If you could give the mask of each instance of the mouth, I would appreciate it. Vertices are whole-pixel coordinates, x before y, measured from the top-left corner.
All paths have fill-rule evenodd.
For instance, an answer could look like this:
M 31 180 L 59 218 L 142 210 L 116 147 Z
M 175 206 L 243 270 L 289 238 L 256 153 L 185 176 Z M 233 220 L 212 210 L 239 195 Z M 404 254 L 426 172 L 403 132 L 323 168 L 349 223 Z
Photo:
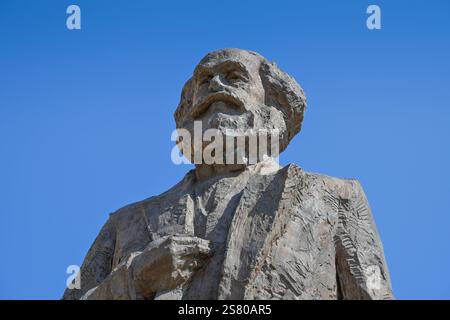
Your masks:
M 235 111 L 244 111 L 244 104 L 238 98 L 231 94 L 223 92 L 219 93 L 212 94 L 203 99 L 203 101 L 199 103 L 192 108 L 192 115 L 194 119 L 196 119 L 203 115 L 210 107 L 210 106 L 216 102 L 224 102 L 226 105 L 231 107 Z

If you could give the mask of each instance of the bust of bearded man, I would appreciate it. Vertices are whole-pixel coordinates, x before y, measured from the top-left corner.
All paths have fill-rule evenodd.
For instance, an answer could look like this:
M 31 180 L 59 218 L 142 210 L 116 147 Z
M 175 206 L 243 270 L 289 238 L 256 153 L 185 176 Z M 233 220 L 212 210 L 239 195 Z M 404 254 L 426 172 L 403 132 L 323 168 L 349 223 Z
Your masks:
M 304 92 L 294 79 L 257 53 L 238 49 L 224 49 L 206 54 L 183 89 L 180 102 L 174 115 L 177 127 L 195 136 L 195 123 L 201 124 L 201 135 L 212 129 L 227 138 L 230 132 L 276 131 L 269 144 L 277 143 L 276 152 L 263 152 L 257 147 L 257 156 L 250 155 L 251 139 L 245 140 L 243 152 L 227 143 L 213 151 L 216 160 L 232 152 L 234 161 L 203 161 L 207 143 L 201 141 L 195 149 L 195 140 L 184 139 L 178 143 L 182 152 L 195 166 L 179 183 L 164 193 L 124 207 L 111 214 L 88 252 L 80 271 L 81 289 L 66 289 L 63 299 L 393 299 L 388 271 L 381 242 L 363 189 L 357 180 L 336 178 L 304 171 L 293 163 L 281 168 L 275 158 L 300 130 L 306 105 Z

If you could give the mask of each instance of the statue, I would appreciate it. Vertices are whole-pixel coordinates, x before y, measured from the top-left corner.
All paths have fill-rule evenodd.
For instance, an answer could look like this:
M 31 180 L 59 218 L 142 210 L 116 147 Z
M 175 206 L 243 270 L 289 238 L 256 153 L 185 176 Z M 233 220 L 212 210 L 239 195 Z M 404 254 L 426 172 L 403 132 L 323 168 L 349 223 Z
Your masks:
M 63 299 L 393 299 L 388 271 L 382 247 L 365 194 L 358 180 L 340 179 L 307 172 L 292 164 L 280 168 L 275 159 L 278 152 L 282 152 L 300 130 L 306 105 L 304 92 L 294 79 L 257 53 L 238 49 L 225 49 L 209 53 L 203 58 L 184 87 L 175 117 L 177 127 L 195 135 L 194 122 L 202 124 L 201 133 L 213 128 L 228 137 L 230 130 L 245 131 L 259 129 L 277 133 L 278 151 L 259 153 L 250 164 L 248 150 L 231 147 L 238 160 L 227 162 L 207 163 L 194 159 L 199 153 L 186 138 L 178 142 L 181 152 L 196 165 L 178 184 L 162 194 L 127 206 L 110 215 L 89 251 L 80 270 L 81 289 L 66 289 Z M 196 146 L 203 152 L 207 144 L 203 142 Z M 228 156 L 230 144 L 225 143 L 223 150 Z M 213 154 L 217 156 L 222 150 L 220 145 Z M 251 148 L 249 138 L 244 145 Z

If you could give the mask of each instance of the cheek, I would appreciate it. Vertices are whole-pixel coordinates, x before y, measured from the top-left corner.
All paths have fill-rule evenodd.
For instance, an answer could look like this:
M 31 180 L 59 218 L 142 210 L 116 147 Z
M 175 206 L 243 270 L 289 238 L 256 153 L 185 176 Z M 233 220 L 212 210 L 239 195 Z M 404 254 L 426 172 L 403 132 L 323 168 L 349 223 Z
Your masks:
M 279 110 L 273 107 L 270 108 L 269 119 L 269 123 L 271 124 L 271 128 L 274 129 L 278 129 L 281 131 L 286 131 L 286 124 L 285 119 L 283 113 Z
M 246 84 L 246 90 L 249 94 L 253 100 L 259 103 L 264 103 L 265 97 L 265 92 L 262 84 L 260 80 L 259 79 L 250 82 Z
M 252 105 L 257 104 L 263 104 L 264 102 L 264 92 L 262 88 L 262 86 L 259 86 L 253 83 L 240 83 L 240 84 L 234 87 L 231 91 L 238 95 L 243 101 Z

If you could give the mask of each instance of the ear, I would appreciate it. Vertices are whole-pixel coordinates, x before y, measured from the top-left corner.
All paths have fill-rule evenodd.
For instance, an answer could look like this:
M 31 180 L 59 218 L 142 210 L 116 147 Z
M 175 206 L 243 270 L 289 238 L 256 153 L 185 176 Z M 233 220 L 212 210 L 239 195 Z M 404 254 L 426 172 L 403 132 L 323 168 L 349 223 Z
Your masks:
M 266 60 L 262 60 L 259 72 L 265 92 L 265 104 L 279 109 L 283 114 L 288 131 L 284 137 L 280 137 L 283 142 L 287 145 L 292 138 L 300 131 L 303 118 L 304 111 L 306 107 L 306 98 L 304 92 L 295 80 L 295 79 L 279 69 L 275 64 Z
M 181 128 L 182 122 L 185 118 L 187 113 L 190 109 L 191 110 L 193 99 L 193 80 L 191 77 L 185 84 L 182 90 L 182 91 L 179 104 L 174 114 L 174 116 L 177 128 Z

